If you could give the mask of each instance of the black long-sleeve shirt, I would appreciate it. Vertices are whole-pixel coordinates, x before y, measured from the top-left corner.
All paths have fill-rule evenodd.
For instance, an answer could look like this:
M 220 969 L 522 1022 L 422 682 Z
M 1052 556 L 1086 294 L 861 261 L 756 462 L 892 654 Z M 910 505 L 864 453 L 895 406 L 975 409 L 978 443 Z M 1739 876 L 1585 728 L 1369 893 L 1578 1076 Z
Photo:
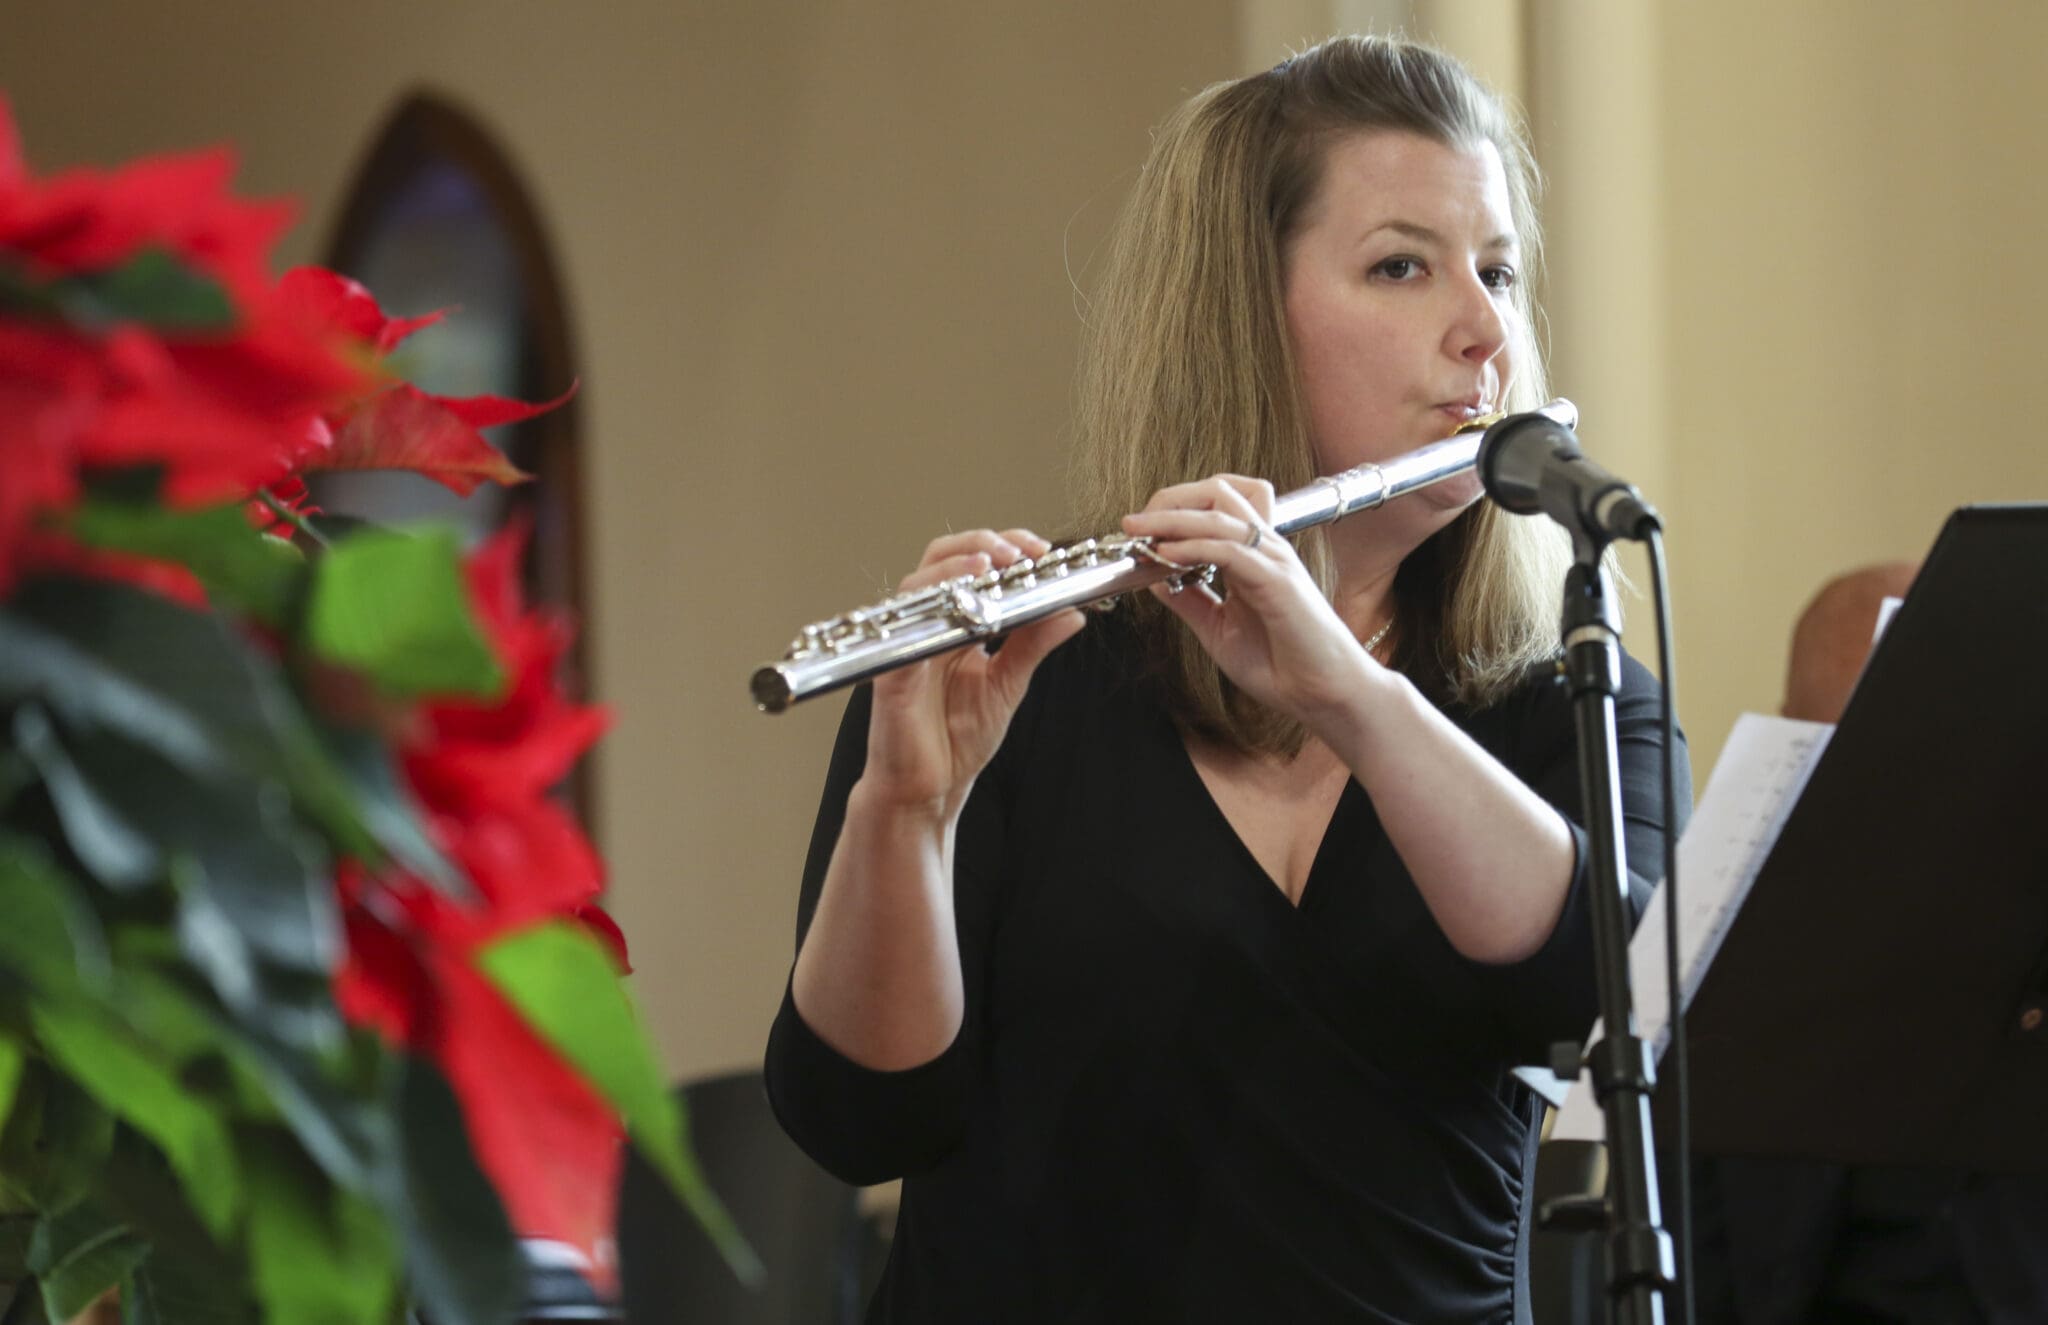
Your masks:
M 789 1134 L 825 1167 L 855 1184 L 906 1176 L 896 1238 L 871 1321 L 1508 1321 L 1513 1315 L 1514 1257 L 1525 1153 L 1536 1109 L 1510 1068 L 1540 1059 L 1551 1041 L 1583 1037 L 1596 1012 L 1582 830 L 1573 826 L 1580 862 L 1555 933 L 1527 960 L 1495 967 L 1460 957 L 1438 928 L 1355 779 L 1346 786 L 1296 907 L 1267 877 L 1208 794 L 1164 710 L 1125 664 L 1112 623 L 1099 623 L 1044 662 L 1004 742 L 967 801 L 957 836 L 954 890 L 967 1005 L 961 1034 L 935 1061 L 900 1073 L 866 1070 L 818 1039 L 785 996 L 766 1051 L 769 1097 Z M 1577 755 L 1567 694 L 1535 674 L 1507 700 L 1482 712 L 1448 711 L 1455 722 L 1568 818 L 1577 819 Z M 1660 874 L 1663 837 L 1656 682 L 1630 659 L 1617 707 L 1627 851 L 1633 872 Z M 864 689 L 848 705 L 805 870 L 799 916 L 800 944 L 865 753 L 869 702 Z

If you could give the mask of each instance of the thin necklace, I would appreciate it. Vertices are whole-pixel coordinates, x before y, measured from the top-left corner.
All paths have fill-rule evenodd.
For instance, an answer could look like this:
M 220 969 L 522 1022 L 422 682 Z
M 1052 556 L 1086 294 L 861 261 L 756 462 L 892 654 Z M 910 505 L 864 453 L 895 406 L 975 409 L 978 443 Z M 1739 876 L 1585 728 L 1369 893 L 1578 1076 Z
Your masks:
M 1368 639 L 1364 643 L 1364 650 L 1370 655 L 1381 642 L 1386 638 L 1394 623 L 1394 619 L 1391 615 L 1386 622 Z

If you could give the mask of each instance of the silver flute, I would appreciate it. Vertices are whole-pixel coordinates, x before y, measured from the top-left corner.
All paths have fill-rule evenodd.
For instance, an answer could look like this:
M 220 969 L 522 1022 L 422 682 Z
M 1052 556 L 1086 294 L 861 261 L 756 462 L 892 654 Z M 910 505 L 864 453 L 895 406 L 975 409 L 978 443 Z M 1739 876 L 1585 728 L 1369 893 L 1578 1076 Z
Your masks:
M 1070 544 L 981 574 L 948 579 L 803 628 L 781 660 L 759 667 L 750 678 L 751 695 L 760 711 L 778 713 L 799 702 L 1004 633 L 1069 609 L 1093 605 L 1163 580 L 1174 593 L 1189 587 L 1209 590 L 1216 566 L 1177 564 L 1155 553 L 1152 538 L 1115 534 Z M 1476 466 L 1483 431 L 1502 416 L 1494 415 L 1469 421 L 1451 437 L 1383 463 L 1362 465 L 1276 497 L 1270 527 L 1283 536 L 1332 521 L 1463 474 Z M 1568 428 L 1576 428 L 1577 409 L 1561 397 L 1536 410 Z

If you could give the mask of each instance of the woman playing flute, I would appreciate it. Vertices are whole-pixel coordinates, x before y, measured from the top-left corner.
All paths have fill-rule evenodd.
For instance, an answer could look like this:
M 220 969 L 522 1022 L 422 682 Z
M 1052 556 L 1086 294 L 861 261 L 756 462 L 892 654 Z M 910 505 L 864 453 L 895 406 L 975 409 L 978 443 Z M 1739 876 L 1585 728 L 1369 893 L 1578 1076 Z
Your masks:
M 878 678 L 848 704 L 802 886 L 797 961 L 766 1052 L 770 1098 L 787 1131 L 824 1166 L 856 1184 L 906 1178 L 892 1255 L 870 1321 L 1511 1321 L 1516 1315 L 1521 1199 L 1540 1106 L 1510 1070 L 1585 1032 L 1596 1012 L 1571 713 L 1551 671 L 1566 548 L 1558 531 L 1485 505 L 1469 476 L 1288 541 L 1268 528 L 1274 491 L 1439 440 L 1480 414 L 1544 400 L 1527 275 L 1537 253 L 1533 166 L 1523 137 L 1497 100 L 1449 56 L 1401 41 L 1345 37 L 1194 97 L 1161 129 L 1123 217 L 1090 322 L 1077 426 L 1082 517 L 1153 539 L 1165 558 L 1220 567 L 1225 595 L 1142 593 L 1086 627 L 1074 611 L 1015 632 L 996 653 L 970 648 Z M 1663 843 L 1656 682 L 1630 660 L 1617 706 L 1629 859 L 1657 861 Z M 1033 532 L 977 530 L 935 540 L 905 587 L 1002 566 L 1048 548 Z

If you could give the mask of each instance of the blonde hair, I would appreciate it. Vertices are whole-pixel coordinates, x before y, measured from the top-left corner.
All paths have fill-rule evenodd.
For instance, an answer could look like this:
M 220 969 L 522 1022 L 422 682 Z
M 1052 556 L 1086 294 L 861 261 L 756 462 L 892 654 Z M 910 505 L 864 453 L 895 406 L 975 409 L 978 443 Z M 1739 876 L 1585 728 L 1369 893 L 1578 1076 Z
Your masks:
M 1090 312 L 1077 400 L 1074 490 L 1084 528 L 1109 528 L 1162 487 L 1223 471 L 1262 477 L 1283 493 L 1314 479 L 1314 462 L 1286 323 L 1282 254 L 1317 190 L 1327 145 L 1342 134 L 1398 129 L 1459 147 L 1491 142 L 1501 154 L 1525 274 L 1539 265 L 1538 175 L 1522 132 L 1498 100 L 1453 58 L 1430 48 L 1384 37 L 1352 36 L 1327 40 L 1265 73 L 1207 88 L 1182 105 L 1159 131 L 1113 236 Z M 1429 694 L 1476 707 L 1501 699 L 1552 648 L 1568 545 L 1556 528 L 1479 503 L 1466 511 L 1404 562 L 1394 590 L 1402 643 L 1395 662 Z M 1238 692 L 1179 620 L 1147 595 L 1135 595 L 1125 609 L 1176 721 L 1197 734 L 1242 749 L 1294 753 L 1305 737 L 1298 724 Z M 1503 406 L 1522 410 L 1543 402 L 1546 392 L 1527 277 L 1515 285 L 1511 356 L 1517 368 Z M 1322 530 L 1311 530 L 1297 541 L 1303 560 L 1326 594 L 1335 590 L 1335 568 Z

